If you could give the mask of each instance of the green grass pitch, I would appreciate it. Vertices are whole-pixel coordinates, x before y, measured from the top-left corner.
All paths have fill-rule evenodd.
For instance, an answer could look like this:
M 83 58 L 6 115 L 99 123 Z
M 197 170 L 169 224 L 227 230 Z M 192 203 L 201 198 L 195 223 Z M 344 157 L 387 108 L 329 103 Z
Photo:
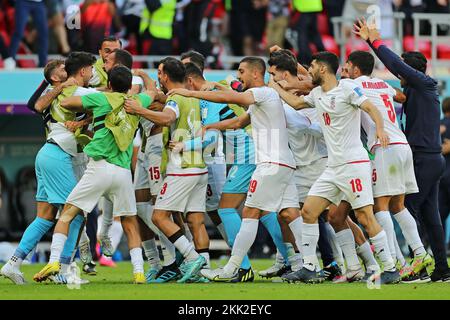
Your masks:
M 97 267 L 98 274 L 94 276 L 82 276 L 91 282 L 78 289 L 69 289 L 66 285 L 40 284 L 32 282 L 32 276 L 43 267 L 38 264 L 22 266 L 28 284 L 23 286 L 17 286 L 11 283 L 8 279 L 0 278 L 0 299 L 48 299 L 52 300 L 69 299 L 93 300 L 98 299 L 137 300 L 141 299 L 160 300 L 194 300 L 198 299 L 207 300 L 244 300 L 249 299 L 268 300 L 287 299 L 291 300 L 330 299 L 372 299 L 395 300 L 430 299 L 450 299 L 450 284 L 446 283 L 408 284 L 384 285 L 379 289 L 368 289 L 366 283 L 340 284 L 325 283 L 314 285 L 279 283 L 272 280 L 262 279 L 257 275 L 254 283 L 226 284 L 217 283 L 195 284 L 181 284 L 173 283 L 153 285 L 133 285 L 131 264 L 127 262 L 118 263 L 117 268 Z M 273 261 L 267 260 L 253 260 L 253 269 L 261 270 L 270 266 Z M 213 261 L 213 267 L 217 267 L 217 261 Z M 282 281 L 277 277 L 275 281 Z

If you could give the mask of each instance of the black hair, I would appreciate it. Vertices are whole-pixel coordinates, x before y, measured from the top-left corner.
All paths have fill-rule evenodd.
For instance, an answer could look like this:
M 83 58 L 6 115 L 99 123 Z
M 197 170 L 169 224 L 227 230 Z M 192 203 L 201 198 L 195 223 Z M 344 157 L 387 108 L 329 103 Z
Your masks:
M 118 41 L 120 45 L 120 47 L 122 47 L 122 43 L 120 39 L 114 36 L 108 36 L 106 37 L 105 37 L 101 40 L 99 49 L 101 49 L 102 46 L 104 42 L 116 42 Z
M 182 62 L 172 57 L 167 57 L 160 61 L 160 64 L 163 64 L 163 72 L 167 74 L 169 78 L 172 82 L 180 83 L 184 83 L 186 73 L 186 69 Z
M 266 71 L 266 65 L 263 59 L 259 57 L 254 57 L 248 56 L 250 57 L 246 57 L 241 60 L 240 63 L 246 63 L 250 65 L 251 65 L 251 67 L 258 69 L 263 76 L 265 76 L 264 75 Z
M 109 71 L 108 76 L 108 80 L 111 86 L 111 88 L 114 92 L 127 93 L 130 88 L 131 88 L 132 84 L 132 74 L 131 70 L 127 67 L 123 65 L 119 65 L 114 67 Z
M 132 55 L 127 51 L 122 49 L 117 49 L 113 51 L 115 54 L 115 59 L 114 63 L 123 65 L 130 69 L 132 69 L 133 59 Z
M 205 56 L 198 52 L 193 50 L 190 50 L 186 52 L 181 54 L 181 59 L 179 60 L 185 60 L 183 59 L 189 58 L 191 63 L 194 63 L 202 72 L 204 71 L 205 63 Z
M 65 68 L 68 77 L 76 75 L 77 72 L 84 67 L 91 66 L 96 62 L 96 60 L 95 56 L 90 53 L 84 52 L 74 52 L 70 53 L 65 62 Z
M 281 51 L 276 51 L 272 53 L 271 54 L 267 64 L 270 66 L 275 66 L 277 70 L 284 71 L 288 71 L 291 75 L 296 76 L 297 74 L 297 62 L 292 56 L 285 53 Z
M 312 56 L 312 60 L 315 60 L 316 62 L 325 64 L 328 68 L 331 73 L 336 74 L 339 67 L 339 60 L 337 56 L 334 53 L 326 51 L 322 51 L 317 53 Z
M 366 51 L 362 51 L 358 50 L 351 53 L 348 57 L 347 61 L 352 63 L 355 67 L 358 67 L 362 74 L 366 76 L 370 76 L 371 75 L 373 71 L 373 67 L 375 66 L 375 60 L 373 56 L 373 55 Z
M 190 62 L 185 64 L 184 64 L 186 71 L 185 75 L 187 79 L 187 77 L 192 76 L 199 78 L 204 79 L 202 71 L 200 69 L 195 63 Z
M 427 72 L 426 71 L 427 65 L 427 60 L 425 56 L 420 52 L 416 51 L 410 51 L 402 54 L 401 56 L 406 64 L 407 64 L 413 68 L 423 73 Z
M 445 113 L 449 113 L 450 111 L 450 97 L 447 97 L 443 100 L 442 105 L 442 111 L 445 115 Z

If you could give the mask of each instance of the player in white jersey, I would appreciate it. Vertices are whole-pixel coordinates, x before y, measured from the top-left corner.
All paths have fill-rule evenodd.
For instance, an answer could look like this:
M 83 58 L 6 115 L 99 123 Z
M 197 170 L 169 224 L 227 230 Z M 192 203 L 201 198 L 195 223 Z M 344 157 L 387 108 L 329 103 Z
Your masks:
M 375 124 L 366 114 L 362 114 L 362 126 L 367 134 L 369 150 L 373 153 L 375 158 L 372 162 L 372 175 L 374 199 L 374 207 L 375 217 L 386 232 L 392 256 L 396 257 L 395 235 L 394 226 L 390 215 L 390 211 L 399 223 L 406 240 L 414 253 L 414 258 L 410 271 L 402 273 L 402 278 L 409 282 L 424 282 L 418 275 L 424 269 L 433 263 L 433 259 L 427 253 L 419 236 L 416 222 L 404 205 L 404 199 L 406 194 L 419 192 L 414 173 L 412 152 L 405 135 L 400 129 L 397 123 L 396 115 L 393 105 L 396 92 L 389 84 L 382 80 L 371 76 L 374 65 L 374 59 L 371 53 L 360 51 L 355 51 L 348 57 L 347 66 L 350 78 L 354 79 L 360 86 L 364 94 L 377 108 L 382 116 L 385 129 L 389 137 L 389 146 L 382 149 L 377 141 Z
M 238 117 L 243 127 L 251 123 L 256 155 L 256 169 L 253 174 L 242 215 L 242 224 L 233 246 L 231 258 L 223 269 L 209 270 L 202 270 L 202 275 L 214 281 L 228 281 L 235 277 L 244 257 L 254 241 L 256 236 L 259 220 L 267 212 L 279 212 L 281 217 L 288 223 L 298 246 L 300 245 L 301 231 L 301 221 L 298 208 L 298 201 L 294 179 L 295 162 L 288 144 L 288 135 L 282 102 L 278 95 L 273 89 L 266 87 L 264 82 L 265 64 L 262 59 L 254 57 L 246 57 L 240 63 L 238 71 L 238 77 L 246 91 L 242 93 L 231 91 L 190 91 L 181 89 L 173 90 L 172 94 L 178 94 L 221 103 L 233 103 L 248 108 L 247 112 Z
M 295 110 L 283 101 L 284 110 L 286 115 L 287 127 L 289 135 L 289 145 L 293 153 L 296 164 L 295 181 L 298 193 L 300 208 L 302 207 L 308 193 L 314 183 L 324 171 L 327 163 L 327 151 L 316 109 L 311 109 Z M 290 51 L 281 49 L 271 53 L 269 61 L 269 73 L 274 81 L 278 83 L 284 83 L 285 87 L 293 88 L 291 92 L 296 93 L 299 82 L 297 70 L 297 61 Z M 320 235 L 319 246 L 324 267 L 324 273 L 329 281 L 341 274 L 341 270 L 333 258 L 332 249 L 330 243 L 326 223 L 326 210 L 321 216 L 319 220 Z M 284 227 L 283 230 L 285 235 L 290 233 L 288 228 Z M 293 267 L 291 271 L 297 271 Z
M 381 275 L 381 282 L 386 283 L 395 283 L 399 281 L 400 277 L 389 251 L 386 234 L 377 222 L 373 214 L 373 200 L 371 184 L 371 171 L 369 159 L 360 139 L 360 108 L 367 112 L 375 122 L 377 127 L 377 135 L 383 147 L 387 146 L 389 139 L 383 127 L 383 121 L 379 112 L 373 104 L 362 94 L 361 89 L 353 80 L 344 79 L 338 82 L 336 75 L 339 65 L 337 56 L 329 52 L 320 52 L 314 56 L 309 70 L 313 83 L 319 85 L 307 96 L 298 97 L 287 92 L 276 84 L 272 84 L 287 103 L 296 109 L 311 107 L 317 108 L 328 151 L 328 163 L 326 169 L 310 190 L 302 211 L 303 220 L 302 247 L 304 258 L 304 266 L 297 274 L 297 280 L 304 282 L 318 282 L 320 277 L 315 272 L 318 262 L 315 250 L 319 236 L 319 230 L 317 222 L 318 216 L 332 203 L 338 204 L 343 194 L 355 210 L 356 215 L 359 221 L 366 229 L 384 266 L 384 271 Z M 374 281 L 381 274 L 377 273 L 369 279 Z

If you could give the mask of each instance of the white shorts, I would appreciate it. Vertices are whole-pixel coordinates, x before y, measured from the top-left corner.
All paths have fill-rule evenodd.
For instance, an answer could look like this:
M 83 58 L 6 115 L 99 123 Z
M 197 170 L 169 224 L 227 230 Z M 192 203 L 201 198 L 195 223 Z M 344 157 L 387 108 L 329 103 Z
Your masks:
M 206 212 L 206 207 L 205 203 L 206 199 L 206 193 L 208 178 L 207 172 L 206 174 L 179 176 L 167 175 L 164 180 L 160 191 L 157 197 L 154 208 L 159 210 L 174 211 L 183 213 L 194 212 Z
M 150 177 L 149 170 L 149 165 L 148 158 L 146 158 L 146 154 L 140 151 L 138 153 L 134 175 L 134 190 L 136 190 L 149 189 L 150 187 L 149 181 Z
M 161 188 L 163 182 L 163 178 L 160 173 L 160 168 L 162 156 L 162 133 L 161 133 L 148 137 L 146 148 L 147 160 L 148 160 L 147 165 L 148 165 L 147 169 L 150 189 L 151 195 L 158 195 Z
M 88 156 L 84 153 L 78 153 L 76 156 L 72 157 L 72 163 L 76 179 L 79 181 L 83 175 L 86 169 L 87 164 L 89 160 Z
M 337 205 L 343 199 L 349 202 L 354 210 L 369 205 L 373 205 L 373 197 L 371 181 L 371 168 L 370 161 L 365 162 L 348 164 L 335 167 L 327 167 L 320 177 L 312 186 L 308 196 L 318 196 L 324 198 Z
M 283 209 L 288 208 L 299 208 L 299 204 L 296 186 L 295 187 L 294 175 L 295 169 L 275 164 L 267 163 L 259 163 L 256 167 L 251 179 L 246 199 L 245 206 L 271 212 L 279 212 Z
M 136 215 L 136 202 L 134 194 L 132 179 L 130 170 L 109 163 L 105 160 L 94 161 L 93 159 L 90 159 L 86 169 L 85 173 L 68 197 L 67 202 L 81 209 L 86 212 L 91 212 L 97 204 L 102 196 L 109 200 L 113 203 L 113 216 L 123 216 Z
M 383 196 L 390 196 L 415 193 L 419 192 L 415 177 L 412 153 L 410 146 L 406 144 L 392 144 L 385 148 L 377 147 L 375 150 L 375 158 L 372 162 L 372 182 L 374 198 L 377 198 Z
M 314 183 L 317 181 L 321 174 L 325 171 L 327 163 L 327 158 L 320 158 L 308 165 L 302 166 L 298 166 L 294 174 L 296 187 L 297 187 L 299 202 L 304 203 L 309 191 Z
M 217 210 L 219 207 L 220 198 L 222 193 L 223 186 L 225 182 L 226 178 L 226 164 L 212 164 L 208 166 L 208 182 L 206 194 L 206 212 Z

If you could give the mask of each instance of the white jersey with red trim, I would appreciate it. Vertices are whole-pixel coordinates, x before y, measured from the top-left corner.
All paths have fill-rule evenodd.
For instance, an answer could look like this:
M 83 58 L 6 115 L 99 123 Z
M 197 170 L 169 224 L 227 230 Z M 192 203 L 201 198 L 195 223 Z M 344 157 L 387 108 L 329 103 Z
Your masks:
M 289 138 L 287 127 L 285 114 L 281 99 L 276 91 L 268 87 L 265 86 L 248 89 L 254 96 L 255 103 L 250 106 L 247 112 L 250 115 L 252 128 L 252 135 L 254 142 L 256 157 L 255 155 L 256 164 L 267 162 L 273 163 L 295 168 L 295 163 L 293 154 L 288 144 Z
M 383 80 L 376 78 L 372 78 L 368 76 L 361 76 L 354 80 L 360 85 L 365 96 L 375 105 L 382 116 L 384 124 L 384 131 L 389 135 L 390 144 L 408 144 L 406 137 L 399 127 L 397 123 L 393 97 L 396 95 L 396 90 Z M 368 138 L 368 143 L 367 143 L 369 150 L 370 150 L 379 143 L 376 134 L 376 126 L 375 124 L 368 114 L 363 112 L 361 120 L 362 126 L 366 133 Z
M 348 163 L 369 161 L 368 155 L 362 144 L 360 137 L 361 115 L 360 105 L 367 100 L 360 87 L 354 80 L 348 79 L 339 80 L 338 86 L 326 92 L 323 91 L 321 85 L 315 88 L 306 96 L 304 96 L 305 102 L 312 107 L 316 107 L 328 151 L 328 167 L 343 165 Z

